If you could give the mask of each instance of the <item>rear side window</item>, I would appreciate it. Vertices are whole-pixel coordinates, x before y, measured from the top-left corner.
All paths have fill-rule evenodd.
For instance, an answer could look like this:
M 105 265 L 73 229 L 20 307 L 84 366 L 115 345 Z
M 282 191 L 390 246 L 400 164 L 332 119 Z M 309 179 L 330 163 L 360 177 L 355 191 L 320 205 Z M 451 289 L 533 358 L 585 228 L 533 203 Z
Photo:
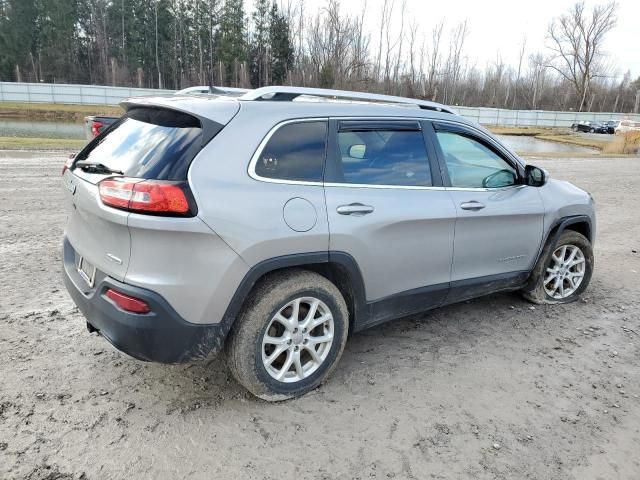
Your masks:
M 342 176 L 345 183 L 358 184 L 402 186 L 432 186 L 432 180 L 423 133 L 418 130 L 395 130 L 382 128 L 363 131 L 338 131 L 338 140 L 342 171 Z
M 94 144 L 89 146 L 77 159 L 103 164 L 111 169 L 121 171 L 128 177 L 164 180 L 186 180 L 189 165 L 202 144 L 202 128 L 199 120 L 191 115 L 171 110 L 158 108 L 137 108 L 131 110 L 109 131 Z
M 257 160 L 255 167 L 256 174 L 265 178 L 284 180 L 322 182 L 326 147 L 327 127 L 327 122 L 321 121 L 313 121 L 287 124 L 277 129 L 268 141 Z

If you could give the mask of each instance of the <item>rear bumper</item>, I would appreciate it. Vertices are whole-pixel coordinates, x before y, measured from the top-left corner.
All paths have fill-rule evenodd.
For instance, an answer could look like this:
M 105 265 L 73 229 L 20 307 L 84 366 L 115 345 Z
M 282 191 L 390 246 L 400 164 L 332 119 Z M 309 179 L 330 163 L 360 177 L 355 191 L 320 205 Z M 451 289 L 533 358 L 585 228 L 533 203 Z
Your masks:
M 65 285 L 70 295 L 91 326 L 118 349 L 137 359 L 162 363 L 181 363 L 206 357 L 220 350 L 224 343 L 228 329 L 221 324 L 207 325 L 198 325 L 184 321 L 161 296 L 152 291 L 123 283 L 97 272 L 94 287 L 90 288 L 76 270 L 76 253 L 66 237 L 63 246 L 64 276 Z M 105 295 L 108 287 L 143 300 L 149 304 L 151 312 L 147 314 L 133 314 L 120 309 Z

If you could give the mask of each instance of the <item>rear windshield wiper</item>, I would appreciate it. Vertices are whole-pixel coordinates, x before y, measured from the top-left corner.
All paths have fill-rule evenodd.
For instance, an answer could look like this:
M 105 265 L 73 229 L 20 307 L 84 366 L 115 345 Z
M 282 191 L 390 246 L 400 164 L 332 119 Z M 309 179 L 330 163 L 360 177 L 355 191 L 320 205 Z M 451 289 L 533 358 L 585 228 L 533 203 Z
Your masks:
M 124 175 L 123 171 L 112 169 L 108 167 L 101 163 L 84 161 L 77 161 L 74 166 L 80 168 L 84 171 L 88 173 L 105 174 L 117 174 Z

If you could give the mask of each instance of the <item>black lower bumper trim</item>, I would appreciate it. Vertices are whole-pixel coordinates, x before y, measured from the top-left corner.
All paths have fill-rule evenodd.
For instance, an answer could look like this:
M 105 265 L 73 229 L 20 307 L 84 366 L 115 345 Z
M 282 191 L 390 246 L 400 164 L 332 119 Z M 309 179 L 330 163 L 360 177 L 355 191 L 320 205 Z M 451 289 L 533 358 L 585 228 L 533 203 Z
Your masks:
M 200 325 L 187 322 L 158 294 L 149 290 L 129 285 L 103 275 L 96 277 L 96 285 L 89 289 L 75 269 L 75 252 L 66 238 L 64 244 L 64 280 L 66 288 L 77 306 L 86 318 L 90 327 L 96 330 L 118 349 L 137 359 L 162 363 L 181 363 L 206 357 L 220 350 L 229 331 L 222 324 Z M 126 312 L 118 307 L 104 294 L 109 287 L 145 301 L 150 305 L 151 312 L 143 315 Z

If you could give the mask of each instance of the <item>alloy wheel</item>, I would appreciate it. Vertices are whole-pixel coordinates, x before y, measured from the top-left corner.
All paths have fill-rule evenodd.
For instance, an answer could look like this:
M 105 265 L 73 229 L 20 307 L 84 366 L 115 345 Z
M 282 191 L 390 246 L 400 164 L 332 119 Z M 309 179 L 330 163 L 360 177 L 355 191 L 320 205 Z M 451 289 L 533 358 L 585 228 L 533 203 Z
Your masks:
M 578 289 L 582 282 L 586 271 L 586 262 L 585 257 L 582 251 L 579 247 L 572 245 L 562 245 L 553 252 L 550 265 L 546 270 L 544 280 L 544 288 L 546 293 L 551 297 L 559 300 L 564 299 L 570 296 Z
M 334 321 L 332 313 L 326 304 L 318 298 L 310 297 L 300 297 L 286 304 L 274 315 L 266 329 L 262 341 L 262 359 L 263 365 L 270 376 L 276 380 L 286 383 L 293 383 L 306 379 L 316 371 L 326 359 L 331 349 L 334 336 Z

